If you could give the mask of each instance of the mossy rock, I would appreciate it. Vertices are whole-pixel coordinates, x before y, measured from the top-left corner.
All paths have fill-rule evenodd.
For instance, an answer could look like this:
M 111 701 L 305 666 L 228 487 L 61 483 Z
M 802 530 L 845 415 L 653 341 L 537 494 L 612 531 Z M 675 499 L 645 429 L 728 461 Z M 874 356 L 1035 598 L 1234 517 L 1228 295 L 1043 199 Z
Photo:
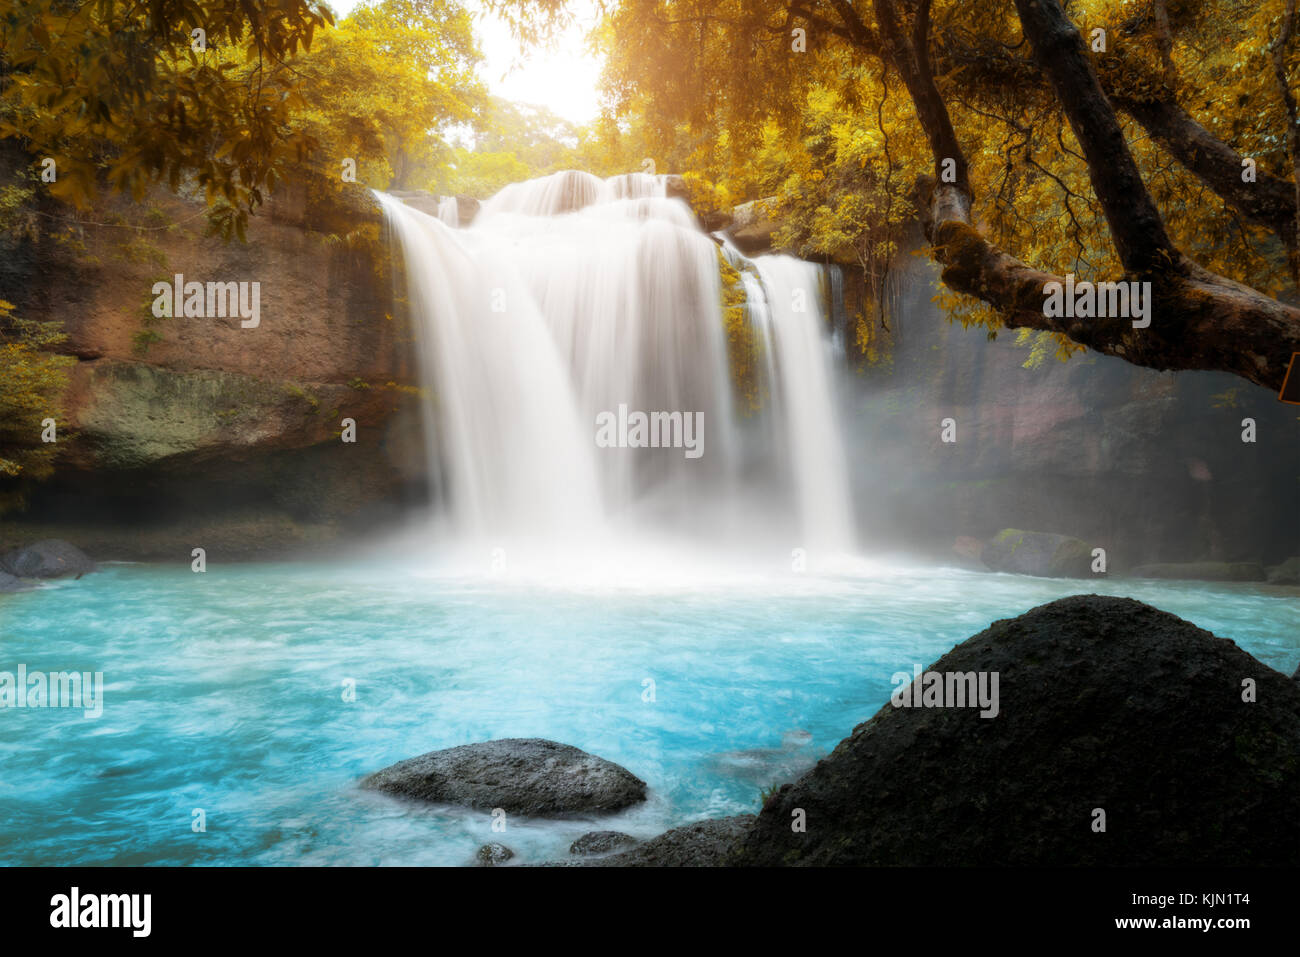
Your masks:
M 1065 535 L 1005 528 L 986 543 L 981 554 L 981 559 L 990 570 L 1044 577 L 1064 577 L 1075 578 L 1098 577 L 1092 570 L 1092 547 L 1082 540 Z

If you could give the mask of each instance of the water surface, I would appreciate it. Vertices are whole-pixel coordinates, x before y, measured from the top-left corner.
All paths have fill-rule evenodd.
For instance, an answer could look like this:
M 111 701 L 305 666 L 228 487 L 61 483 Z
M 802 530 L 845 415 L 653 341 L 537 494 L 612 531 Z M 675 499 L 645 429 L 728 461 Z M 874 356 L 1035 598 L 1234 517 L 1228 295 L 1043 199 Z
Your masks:
M 699 818 L 755 811 L 763 789 L 826 752 L 889 699 L 891 674 L 929 663 L 988 624 L 1061 596 L 1087 591 L 1137 597 L 1232 640 L 1268 664 L 1290 674 L 1300 656 L 1295 590 L 1195 583 L 1074 582 L 879 564 L 803 576 L 774 568 L 715 575 L 599 576 L 559 583 L 541 578 L 459 574 L 373 558 L 342 563 L 215 565 L 197 575 L 186 566 L 108 565 L 100 573 L 0 599 L 0 669 L 103 671 L 105 708 L 98 720 L 74 710 L 0 710 L 0 864 L 151 864 L 460 865 L 484 842 L 501 839 L 527 861 L 557 858 L 584 831 L 606 826 L 646 837 Z M 577 746 L 624 765 L 651 785 L 643 807 L 599 820 L 541 822 L 509 818 L 506 834 L 493 833 L 489 814 L 414 806 L 355 787 L 362 774 L 425 751 L 494 738 L 541 736 Z M 194 808 L 205 811 L 207 831 L 191 830 Z M 345 681 L 355 682 L 356 701 L 344 701 Z

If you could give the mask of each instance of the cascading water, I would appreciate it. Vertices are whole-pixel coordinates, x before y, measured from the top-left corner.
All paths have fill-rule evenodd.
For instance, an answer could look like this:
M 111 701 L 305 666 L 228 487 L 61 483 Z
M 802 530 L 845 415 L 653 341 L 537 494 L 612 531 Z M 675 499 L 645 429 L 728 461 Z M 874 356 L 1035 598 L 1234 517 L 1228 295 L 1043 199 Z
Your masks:
M 474 537 L 527 537 L 544 542 L 590 539 L 611 532 L 674 531 L 717 541 L 771 537 L 828 552 L 852 548 L 853 530 L 818 266 L 780 255 L 747 260 L 729 248 L 725 255 L 740 268 L 747 296 L 746 315 L 759 343 L 768 398 L 758 430 L 745 426 L 734 400 L 718 244 L 699 229 L 686 203 L 667 197 L 663 178 L 634 173 L 605 180 L 571 170 L 507 187 L 485 203 L 470 228 L 455 229 L 393 198 L 378 196 L 404 256 L 410 307 L 417 323 L 421 374 L 434 399 L 427 429 L 430 465 L 447 479 L 447 512 L 463 534 Z M 659 413 L 698 423 L 697 456 L 682 447 L 602 447 L 598 439 L 600 418 L 619 419 L 619 437 L 635 434 L 621 423 L 637 413 Z M 761 433 L 759 452 L 745 446 Z
M 442 222 L 453 227 L 459 227 L 459 204 L 456 196 L 440 197 L 437 209 L 437 218 Z
M 769 320 L 759 325 L 774 361 L 770 367 L 777 430 L 783 433 L 806 537 L 818 547 L 840 551 L 853 547 L 852 514 L 845 456 L 835 408 L 830 336 L 813 294 L 820 282 L 819 266 L 787 256 L 771 255 L 754 259 L 765 293 Z

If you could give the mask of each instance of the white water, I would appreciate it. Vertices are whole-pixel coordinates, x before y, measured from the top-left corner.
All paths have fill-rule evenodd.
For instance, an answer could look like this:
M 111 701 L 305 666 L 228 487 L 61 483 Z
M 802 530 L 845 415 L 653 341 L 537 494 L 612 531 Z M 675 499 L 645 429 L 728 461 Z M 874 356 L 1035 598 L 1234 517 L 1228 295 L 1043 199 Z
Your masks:
M 683 534 L 715 545 L 768 539 L 825 552 L 851 550 L 853 526 L 819 267 L 778 255 L 750 261 L 726 251 L 741 270 L 749 299 L 746 312 L 762 347 L 768 396 L 756 426 L 743 422 L 733 400 L 717 243 L 699 229 L 687 205 L 666 195 L 662 178 L 633 173 L 607 180 L 572 170 L 507 187 L 483 205 L 470 228 L 455 231 L 436 218 L 379 195 L 406 264 L 409 303 L 417 323 L 421 374 L 434 399 L 427 426 L 430 468 L 446 480 L 446 512 L 460 534 L 470 540 L 519 541 L 548 545 L 650 533 Z M 596 417 L 624 406 L 630 411 L 699 413 L 703 456 L 689 459 L 681 448 L 601 448 L 595 443 Z
M 846 460 L 834 404 L 832 350 L 825 321 L 814 298 L 820 280 L 818 266 L 787 256 L 760 256 L 755 261 L 766 297 L 768 320 L 757 327 L 763 332 L 772 362 L 772 386 L 777 430 L 785 439 L 789 462 L 798 463 L 792 471 L 806 536 L 819 547 L 845 552 L 853 546 L 852 519 Z
M 437 218 L 442 222 L 454 228 L 459 226 L 459 204 L 456 197 L 451 196 L 449 197 L 441 197 L 439 200 Z

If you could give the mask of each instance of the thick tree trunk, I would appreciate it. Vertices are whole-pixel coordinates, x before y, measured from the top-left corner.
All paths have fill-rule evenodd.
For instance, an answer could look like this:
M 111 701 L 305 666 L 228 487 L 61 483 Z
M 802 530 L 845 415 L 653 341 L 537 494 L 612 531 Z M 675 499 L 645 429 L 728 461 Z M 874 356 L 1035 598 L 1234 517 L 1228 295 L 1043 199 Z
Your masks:
M 1136 120 L 1160 146 L 1248 221 L 1276 233 L 1290 250 L 1297 246 L 1297 202 L 1295 184 L 1257 169 L 1255 183 L 1242 182 L 1243 156 L 1213 135 L 1177 102 L 1169 88 L 1168 78 L 1152 74 L 1125 77 L 1143 68 L 1131 58 L 1123 60 L 1122 69 L 1104 69 L 1108 60 L 1099 65 L 1100 84 L 1113 105 Z M 971 45 L 967 38 L 944 35 L 938 49 L 941 76 L 972 67 L 980 77 L 980 83 L 1005 92 L 1042 88 L 1043 75 L 1033 64 L 999 46 Z M 1139 96 L 1125 90 L 1133 86 L 1146 92 Z
M 931 147 L 937 175 L 919 178 L 916 203 L 946 286 L 981 299 L 999 310 L 1006 326 L 1058 332 L 1091 349 L 1157 370 L 1226 370 L 1272 390 L 1280 390 L 1293 353 L 1300 352 L 1300 311 L 1229 279 L 1212 274 L 1183 256 L 1168 237 L 1161 217 L 1132 158 L 1112 106 L 1091 63 L 1077 29 L 1056 0 L 1015 0 L 1023 30 L 1083 149 L 1090 176 L 1122 263 L 1129 274 L 1112 280 L 1151 283 L 1150 326 L 1135 329 L 1132 317 L 1070 318 L 1045 315 L 1046 285 L 1065 278 L 1035 269 L 992 245 L 973 224 L 967 163 L 928 62 L 928 4 L 920 0 L 911 36 L 904 31 L 896 0 L 873 0 L 880 37 L 869 32 L 845 0 L 833 0 L 855 44 L 883 58 L 903 79 Z M 941 174 L 949 158 L 957 175 L 945 182 Z
M 1243 182 L 1243 157 L 1212 134 L 1173 100 L 1142 100 L 1114 95 L 1113 103 L 1131 116 L 1180 163 L 1251 223 L 1268 228 L 1279 236 L 1290 250 L 1297 244 L 1296 197 L 1293 185 L 1258 170 L 1256 183 Z
M 919 183 L 917 202 L 930 243 L 942 267 L 942 279 L 949 288 L 982 299 L 1000 310 L 1005 326 L 1057 332 L 1100 353 L 1116 356 L 1138 365 L 1161 370 L 1214 370 L 1230 372 L 1274 391 L 1280 391 L 1292 353 L 1300 352 L 1300 311 L 1184 260 L 1180 269 L 1164 269 L 1149 278 L 1154 304 L 1149 328 L 1134 328 L 1130 318 L 1055 318 L 1044 315 L 1045 285 L 1051 282 L 1064 283 L 1064 277 L 1036 270 L 995 247 L 971 224 L 969 199 L 959 190 L 925 176 Z
M 1048 79 L 1083 150 L 1093 188 L 1101 204 L 1121 262 L 1127 270 L 1140 276 L 1178 265 L 1181 257 L 1166 233 L 1163 220 L 1142 179 L 1110 103 L 1091 64 L 1080 33 L 1055 0 L 1015 0 L 1024 35 L 1030 40 L 1038 66 Z
M 954 289 L 981 297 L 1004 311 L 1008 326 L 1053 330 L 1098 351 L 1120 356 L 1134 363 L 1160 369 L 1215 369 L 1232 372 L 1274 390 L 1280 389 L 1293 352 L 1300 351 L 1300 312 L 1241 284 L 1209 272 L 1184 257 L 1172 244 L 1130 153 L 1114 113 L 1089 60 L 1078 31 L 1055 0 L 1015 0 L 1023 28 L 1043 72 L 1051 82 L 1084 151 L 1092 181 L 1123 264 L 1133 280 L 1150 282 L 1154 299 L 1150 327 L 1136 329 L 1126 317 L 1067 319 L 1044 316 L 1044 284 L 1062 279 L 1035 270 L 994 248 L 971 225 L 969 199 L 942 183 L 930 191 L 926 227 L 944 268 L 943 279 Z

